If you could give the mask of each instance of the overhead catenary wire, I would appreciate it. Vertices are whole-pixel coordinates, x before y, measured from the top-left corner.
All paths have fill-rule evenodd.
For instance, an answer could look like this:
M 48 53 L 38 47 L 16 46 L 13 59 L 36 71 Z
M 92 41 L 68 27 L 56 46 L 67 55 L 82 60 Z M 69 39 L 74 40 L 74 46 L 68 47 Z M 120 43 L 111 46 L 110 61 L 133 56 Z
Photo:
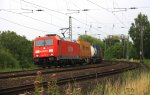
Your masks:
M 68 23 L 68 20 L 60 18 L 55 15 L 48 13 L 50 12 L 42 11 L 46 14 L 49 15 L 58 19 L 67 23 Z
M 122 17 L 124 17 L 124 19 L 126 19 L 127 22 L 127 18 L 125 17 L 125 14 L 123 12 L 126 12 L 127 11 L 127 8 L 123 8 L 124 10 L 120 12 L 122 13 Z M 114 1 L 118 9 L 120 8 L 119 5 L 116 0 L 113 1 Z M 123 25 L 125 25 L 127 27 L 122 21 Z M 114 6 L 114 10 L 116 7 Z M 124 16 L 123 16 L 124 15 Z
M 85 9 L 82 10 L 82 9 L 78 7 L 75 3 L 71 1 L 72 4 L 80 10 L 78 11 L 84 11 Z M 88 16 L 96 21 L 98 20 L 95 20 L 95 19 L 86 13 L 86 15 L 88 15 Z M 89 10 L 88 8 L 87 10 Z
M 44 13 L 54 17 L 60 20 L 62 20 L 66 22 L 69 22 L 63 19 L 61 19 L 55 15 L 51 14 L 45 10 L 39 9 L 43 11 L 41 12 L 45 12 Z M 35 6 L 32 6 L 32 7 L 37 8 L 40 6 L 40 7 L 44 7 L 42 6 L 36 4 L 35 5 L 34 4 L 34 3 L 29 2 L 27 3 L 26 1 L 25 3 L 33 5 Z M 23 0 L 20 0 L 20 3 L 21 9 L 25 9 L 23 8 L 22 7 L 22 2 L 21 1 Z M 45 9 L 49 9 L 50 8 L 46 8 L 45 6 Z M 60 11 L 56 12 L 59 13 L 59 12 Z M 34 7 L 37 6 L 38 6 L 38 7 Z M 48 10 L 48 11 L 49 11 L 50 10 Z M 66 15 L 65 14 L 65 16 L 66 16 Z
M 67 3 L 66 4 L 67 9 L 69 9 L 68 2 L 66 0 L 62 0 Z
M 21 1 L 23 1 L 30 4 L 43 8 L 47 9 L 47 10 L 55 12 L 69 17 L 69 15 L 65 13 L 63 13 L 59 11 L 53 10 L 46 7 L 44 7 L 40 5 L 35 4 L 24 0 Z M 125 25 L 116 15 L 111 12 L 113 11 L 111 11 L 106 8 L 102 7 L 99 5 L 89 0 L 86 1 L 89 1 L 94 4 L 95 4 L 101 8 L 113 14 L 119 22 L 125 26 Z M 73 19 L 74 19 L 80 23 L 90 27 L 91 26 L 86 24 L 88 23 L 82 23 L 84 22 L 80 21 L 73 17 Z M 97 31 L 102 31 L 93 27 L 91 28 L 93 28 Z M 76 5 L 75 4 L 75 6 L 76 6 Z
M 94 18 L 88 14 L 87 15 L 87 16 L 94 20 L 96 23 L 101 24 L 105 24 L 103 23 L 98 21 Z M 78 7 L 75 3 L 71 1 L 73 5 L 79 9 L 81 11 L 82 11 L 81 8 Z M 92 10 L 101 10 L 99 9 L 88 9 L 89 11 Z M 119 20 L 121 23 L 121 20 L 117 17 Z M 112 13 L 111 10 L 110 12 Z M 110 23 L 113 24 L 115 23 Z M 113 13 L 113 15 L 114 15 L 114 14 Z M 122 23 L 123 23 L 124 22 L 122 22 Z
M 34 3 L 23 0 L 22 0 L 23 2 L 36 6 L 43 8 L 50 11 L 55 12 L 59 14 L 61 14 L 67 16 L 68 16 L 69 19 L 69 15 L 68 15 L 65 13 L 63 13 L 59 11 L 53 10 L 46 7 L 40 6 L 42 5 L 34 4 Z M 72 18 L 80 23 L 90 27 L 90 25 L 86 25 L 88 24 L 81 22 L 83 21 L 80 21 L 77 19 L 73 17 Z M 95 29 L 97 28 L 91 27 L 97 31 L 101 31 L 97 29 Z
M 84 24 L 88 26 L 91 26 L 86 24 L 86 23 L 82 22 L 77 19 L 73 17 L 71 18 L 81 23 L 82 24 Z M 97 29 L 98 28 L 92 27 L 94 30 L 101 31 Z
M 75 16 L 72 18 L 76 21 L 77 21 L 75 24 L 75 26 L 79 25 L 77 24 L 78 22 L 87 26 L 90 27 L 92 24 L 92 27 L 91 28 L 97 31 L 101 31 L 101 29 L 97 29 L 97 27 L 95 27 L 99 24 L 91 23 L 85 23 L 84 19 L 81 19 Z M 39 4 L 37 4 L 35 5 L 31 5 L 33 9 L 33 7 L 34 7 L 44 9 L 44 11 L 41 13 L 46 12 L 51 14 L 51 13 L 53 14 L 53 16 L 55 16 L 55 13 L 54 15 L 53 12 L 56 11 L 54 12 L 59 13 L 67 17 L 70 15 L 65 15 L 67 14 L 63 13 L 64 11 L 49 9 L 51 10 L 47 10 L 50 8 L 45 9 L 44 8 L 44 7 L 47 8 L 45 6 L 41 8 L 41 4 L 39 6 L 35 6 Z M 117 23 L 122 22 L 121 24 L 125 24 L 123 23 L 125 22 L 121 21 L 123 19 L 119 19 L 121 18 L 116 16 L 120 16 L 117 14 L 113 14 L 113 15 L 120 20 L 117 21 L 120 21 Z M 54 26 L 58 24 L 59 28 L 60 26 L 59 25 L 61 24 L 57 23 L 53 23 L 51 22 L 53 21 L 49 22 L 46 23 L 49 24 L 47 23 L 52 24 L 50 23 L 55 24 Z M 74 1 L 63 0 L 69 2 L 65 4 L 70 4 L 70 3 Z M 28 3 L 24 3 L 22 2 L 23 6 L 25 4 L 25 5 L 29 5 L 30 7 L 30 4 Z M 25 1 L 29 2 L 28 1 L 32 3 L 30 0 L 27 1 L 28 0 L 19 0 L 21 1 Z M 107 8 L 106 9 L 108 10 L 112 13 L 111 9 Z M 30 16 L 34 19 L 38 19 L 36 17 Z M 90 18 L 88 18 L 88 19 L 92 18 L 92 16 L 91 18 L 89 13 L 89 15 L 87 14 Z M 27 16 L 29 15 L 23 14 L 22 13 L 22 17 L 23 15 Z M 77 8 L 78 7 L 78 3 L 77 6 L 75 2 L 75 4 Z M 94 18 L 93 17 L 93 21 L 95 19 L 96 21 L 96 18 Z M 69 8 L 70 5 L 68 5 L 67 9 L 68 8 Z M 99 8 L 97 9 L 101 10 L 103 9 Z M 88 0 L 88 1 L 92 1 L 93 2 L 92 0 Z M 49 11 L 53 11 L 51 12 L 47 12 Z M 66 20 L 67 23 L 67 19 L 63 19 Z M 44 20 L 40 20 L 40 22 L 42 21 Z M 46 22 L 45 20 L 43 23 Z M 98 23 L 97 20 L 96 22 Z M 34 2 L 33 4 L 35 4 Z M 92 22 L 92 19 L 91 20 Z
M 87 13 L 85 14 L 96 22 L 96 23 L 101 24 L 103 23 L 99 22 L 94 18 Z M 81 11 L 86 10 L 84 9 L 82 9 L 78 7 L 75 3 L 71 1 L 72 4 L 80 10 L 78 11 Z M 102 31 L 95 28 L 97 31 L 101 31 L 102 33 L 107 34 L 103 32 Z M 92 26 L 91 28 L 91 25 L 89 25 L 90 29 L 94 27 Z M 92 9 L 87 9 L 87 10 L 91 11 L 89 10 L 94 10 Z M 85 24 L 87 24 L 86 22 Z
M 102 9 L 106 10 L 108 12 L 112 13 L 112 11 L 110 11 L 110 10 L 99 5 L 89 0 L 86 0 L 89 2 L 101 8 Z
M 23 2 L 36 6 L 49 10 L 50 11 L 54 11 L 52 12 L 58 13 L 63 15 L 68 16 L 68 15 L 59 11 L 53 10 L 43 6 L 30 2 L 23 0 L 22 0 Z
M 114 13 L 108 9 L 101 6 L 89 0 L 86 0 L 89 2 L 95 5 L 96 6 L 100 7 L 100 8 L 105 10 L 110 13 L 113 14 L 118 21 L 125 26 L 126 26 Z
M 24 27 L 30 29 L 38 31 L 42 32 L 40 31 L 48 33 L 50 32 L 39 29 L 31 27 L 17 23 L 13 21 L 0 17 L 0 19 L 1 19 L 10 23 L 16 24 L 16 25 Z
M 71 2 L 75 7 L 77 7 L 79 10 L 76 11 L 83 11 L 87 9 L 83 9 L 83 10 L 77 6 L 74 2 L 71 1 Z M 86 15 L 87 15 L 93 19 L 95 18 L 93 18 L 86 13 Z M 84 24 L 87 25 L 87 23 L 83 23 Z M 75 20 L 80 21 L 76 19 Z M 88 26 L 91 26 L 91 25 L 88 25 Z M 82 23 L 82 22 L 79 22 Z M 88 10 L 88 9 L 87 10 Z M 96 20 L 95 20 L 96 21 Z
M 52 23 L 49 23 L 20 13 L 17 13 L 12 11 L 9 11 L 9 10 L 4 10 L 8 12 L 14 13 L 20 15 L 36 20 L 38 21 L 55 26 L 55 27 L 63 28 L 61 26 L 56 26 L 56 25 L 54 25 Z M 40 6 L 40 7 L 48 9 L 48 11 L 52 11 L 45 7 Z M 24 25 L 22 25 L 14 22 L 16 24 L 18 25 L 24 26 Z M 27 27 L 27 26 L 25 26 L 26 28 L 31 28 L 31 27 Z M 63 13 L 61 13 L 62 14 L 68 16 L 69 16 Z M 39 5 L 35 4 L 37 6 L 39 7 Z M 55 12 L 60 13 L 60 12 L 57 12 L 56 10 Z M 81 23 L 79 20 L 76 20 Z M 33 3 L 30 3 L 30 4 L 33 4 Z M 28 2 L 29 3 L 29 2 Z M 22 9 L 22 8 L 21 8 Z M 30 10 L 30 9 L 29 9 Z M 32 10 L 33 11 L 33 10 Z M 83 24 L 83 23 L 82 23 Z M 37 29 L 38 30 L 38 29 Z
M 22 14 L 11 11 L 5 10 L 6 12 L 10 12 L 16 14 L 21 15 L 34 20 L 48 24 L 53 26 L 61 28 L 62 27 L 51 23 L 40 20 L 29 16 Z
M 22 13 L 32 13 L 36 11 L 41 11 L 46 14 L 50 15 L 60 20 L 66 21 L 63 19 L 61 19 L 54 15 L 49 13 L 44 10 L 40 9 L 37 8 L 39 7 L 34 7 L 39 5 L 34 4 L 36 5 L 31 7 L 33 7 L 37 9 L 38 10 L 28 9 L 22 7 L 23 5 L 22 1 L 24 0 L 20 0 L 18 3 L 20 4 L 20 9 L 0 9 L 0 11 L 5 11 L 9 12 L 20 15 L 27 17 L 31 19 L 33 19 L 44 23 L 49 24 L 53 26 L 63 28 L 61 26 L 53 24 L 54 23 L 50 23 L 39 19 L 36 19 L 36 18 L 25 15 Z M 31 11 L 29 12 L 25 12 L 19 13 L 13 11 L 20 11 L 18 10 L 22 10 Z M 24 1 L 29 4 L 34 5 L 33 3 L 29 2 L 28 2 Z M 67 20 L 66 22 L 68 22 Z M 27 6 L 27 5 L 26 4 L 26 6 Z M 45 8 L 46 8 L 46 7 L 45 6 Z M 48 9 L 48 8 L 47 7 L 47 9 Z M 67 15 L 66 14 L 66 16 L 67 16 Z
M 97 20 L 92 17 L 86 12 L 86 19 L 85 23 L 83 22 L 81 22 L 75 18 L 72 18 L 75 20 L 89 27 L 89 29 L 86 29 L 86 26 L 85 29 L 86 32 L 90 32 L 93 31 L 90 29 L 93 29 L 99 32 L 99 30 L 102 34 L 107 35 L 104 31 L 103 33 L 100 29 L 97 28 L 99 27 L 95 27 L 91 24 L 88 24 L 87 21 L 87 16 L 91 18 L 91 19 L 96 21 L 98 24 Z M 84 10 L 90 10 L 88 9 L 82 9 L 77 6 L 74 2 L 70 1 L 76 8 L 78 8 L 77 12 L 78 10 L 79 12 L 82 11 L 84 12 Z M 91 33 L 89 34 L 92 35 Z

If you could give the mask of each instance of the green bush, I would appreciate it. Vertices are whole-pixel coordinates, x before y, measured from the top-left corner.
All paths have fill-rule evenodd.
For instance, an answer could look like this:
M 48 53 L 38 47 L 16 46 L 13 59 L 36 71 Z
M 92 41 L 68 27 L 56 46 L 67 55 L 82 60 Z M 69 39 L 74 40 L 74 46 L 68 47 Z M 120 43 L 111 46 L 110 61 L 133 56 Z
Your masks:
M 118 59 L 122 58 L 122 49 L 121 51 L 122 48 L 120 44 L 115 44 L 115 45 L 108 47 L 106 51 L 105 52 L 105 59 L 107 60 L 114 59 Z
M 144 62 L 144 64 L 150 66 L 150 60 L 149 59 L 145 59 Z
M 17 63 L 19 63 L 7 49 L 1 48 L 0 49 L 0 69 L 11 68 L 19 68 L 19 64 Z

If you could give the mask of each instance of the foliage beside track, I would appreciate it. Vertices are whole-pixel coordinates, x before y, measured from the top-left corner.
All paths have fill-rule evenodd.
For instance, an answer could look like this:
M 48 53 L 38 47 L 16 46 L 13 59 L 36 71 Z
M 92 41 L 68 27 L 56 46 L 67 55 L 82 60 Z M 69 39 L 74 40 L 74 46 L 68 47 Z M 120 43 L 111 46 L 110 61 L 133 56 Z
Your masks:
M 100 83 L 94 88 L 95 89 L 91 91 L 89 95 L 101 95 L 101 94 L 103 95 L 150 95 L 150 74 L 149 76 L 150 72 L 148 71 L 142 71 L 140 70 L 138 71 L 139 70 L 131 72 L 124 73 L 122 77 L 124 79 L 119 79 L 114 81 L 116 82 L 112 82 L 112 80 L 106 80 L 108 81 L 104 84 L 100 84 Z M 98 93 L 102 93 L 100 94 L 96 94 Z
M 150 67 L 150 60 L 146 59 L 148 60 L 145 60 L 143 61 L 145 65 L 146 65 Z
M 18 35 L 15 32 L 11 31 L 0 31 L 0 69 L 11 68 L 27 68 L 31 67 L 33 63 L 32 58 L 32 49 L 33 45 L 32 44 L 33 42 L 26 39 L 26 37 Z
M 9 51 L 9 50 L 6 49 L 1 47 L 0 50 L 0 68 L 11 68 L 15 67 L 18 68 L 19 66 L 19 61 L 15 58 L 14 57 Z

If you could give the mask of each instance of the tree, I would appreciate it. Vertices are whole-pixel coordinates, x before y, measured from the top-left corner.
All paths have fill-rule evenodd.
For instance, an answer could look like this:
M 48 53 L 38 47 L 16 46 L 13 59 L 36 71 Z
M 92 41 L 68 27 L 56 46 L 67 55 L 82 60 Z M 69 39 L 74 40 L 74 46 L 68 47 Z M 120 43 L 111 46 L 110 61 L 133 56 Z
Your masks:
M 108 47 L 114 45 L 121 42 L 119 41 L 121 40 L 119 36 L 111 35 L 109 35 L 108 38 L 104 39 L 103 41 L 106 43 Z
M 92 45 L 98 45 L 102 47 L 104 46 L 104 43 L 99 39 L 93 37 L 89 35 L 80 35 L 78 39 L 82 39 L 82 40 L 90 42 Z
M 136 50 L 139 54 L 139 57 L 137 58 L 140 58 L 140 51 L 143 52 L 142 57 L 149 58 L 150 58 L 150 53 L 149 49 L 150 45 L 150 38 L 149 40 L 150 36 L 150 22 L 148 20 L 147 16 L 141 13 L 137 16 L 138 17 L 134 19 L 135 22 L 131 24 L 131 26 L 129 30 L 129 34 L 133 41 L 134 46 Z
M 138 57 L 138 52 L 137 52 L 135 47 L 132 42 L 129 42 L 128 53 L 129 51 L 128 55 L 129 53 L 129 58 L 132 58 L 137 59 Z
M 19 65 L 18 62 L 19 64 L 18 60 L 15 59 L 13 55 L 8 51 L 10 50 L 5 49 L 2 47 L 0 47 L 0 69 L 11 68 L 18 68 L 19 66 Z
M 17 35 L 15 32 L 11 31 L 4 31 L 0 32 L 0 44 L 4 49 L 8 50 L 9 54 L 14 56 L 13 57 L 13 58 L 18 61 L 19 65 L 24 68 L 26 67 L 30 67 L 32 64 L 32 50 L 33 42 L 28 40 L 23 36 Z
M 122 55 L 122 53 L 117 53 L 119 52 L 123 52 L 119 50 L 122 50 L 121 41 L 120 36 L 114 35 L 109 35 L 108 37 L 103 40 L 103 41 L 105 44 L 105 48 L 104 55 L 105 59 L 110 59 L 115 58 L 113 59 L 122 58 L 123 53 Z M 114 51 L 115 51 L 117 52 L 113 52 Z
M 105 54 L 106 52 L 105 57 L 107 59 L 118 59 L 122 58 L 122 45 L 117 43 L 117 44 L 111 46 L 106 49 Z

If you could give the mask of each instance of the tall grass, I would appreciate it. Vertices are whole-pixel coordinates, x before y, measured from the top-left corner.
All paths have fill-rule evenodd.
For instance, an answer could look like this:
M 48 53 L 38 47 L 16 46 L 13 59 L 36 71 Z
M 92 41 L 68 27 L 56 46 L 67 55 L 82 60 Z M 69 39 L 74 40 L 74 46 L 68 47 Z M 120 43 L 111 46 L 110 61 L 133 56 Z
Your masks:
M 124 76 L 124 80 L 122 81 L 123 80 L 118 80 L 114 82 L 116 83 L 112 83 L 112 82 L 108 80 L 106 84 L 104 85 L 99 84 L 94 88 L 95 89 L 88 94 L 91 95 L 150 95 L 150 72 L 141 72 L 137 71 L 140 73 L 134 72 L 135 73 L 129 72 L 124 75 L 122 76 Z
M 81 88 L 79 84 L 75 83 L 73 84 L 75 85 L 71 85 L 70 82 L 67 86 L 67 88 L 65 90 L 65 95 L 84 95 Z

